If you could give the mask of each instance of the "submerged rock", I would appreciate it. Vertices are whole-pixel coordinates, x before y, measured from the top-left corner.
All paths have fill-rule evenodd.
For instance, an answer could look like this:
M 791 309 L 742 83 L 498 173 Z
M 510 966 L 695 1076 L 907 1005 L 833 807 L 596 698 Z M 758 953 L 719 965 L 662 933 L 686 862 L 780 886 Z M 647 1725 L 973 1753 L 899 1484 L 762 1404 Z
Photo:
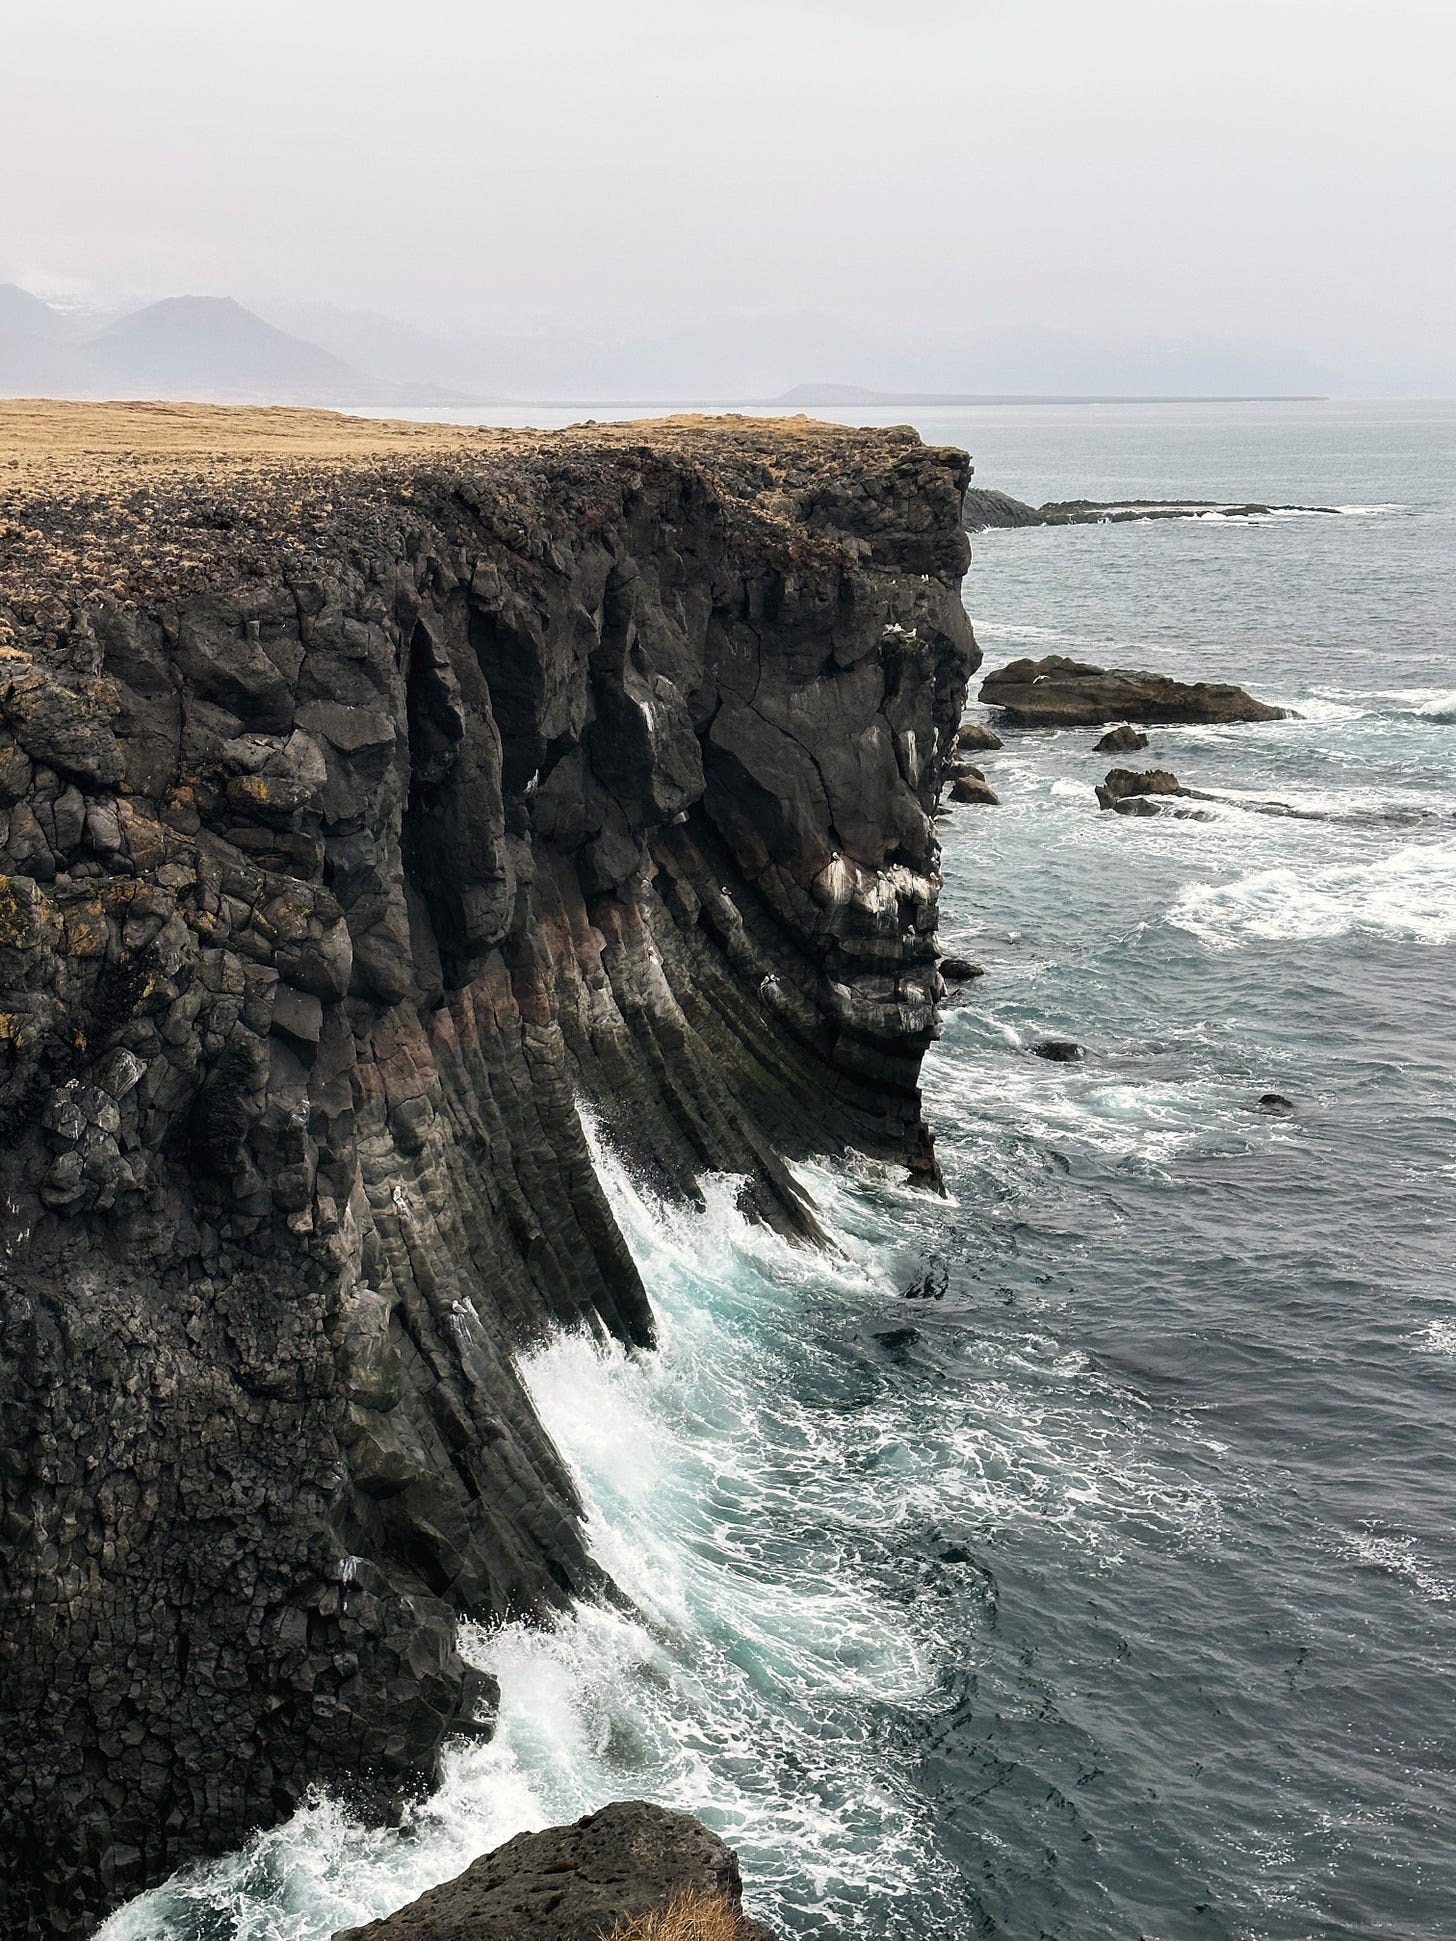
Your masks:
M 980 701 L 1003 710 L 1008 720 L 1022 727 L 1088 726 L 1131 718 L 1145 722 L 1171 724 L 1265 722 L 1289 717 L 1291 711 L 1259 702 L 1240 687 L 1225 683 L 1184 683 L 1156 673 L 1102 668 L 1055 655 L 1036 660 L 1023 658 L 989 674 L 981 683 Z
M 1032 1055 L 1051 1062 L 1076 1062 L 1086 1058 L 1084 1048 L 1074 1040 L 1049 1039 L 1038 1042 L 1031 1047 Z
M 1254 1110 L 1269 1116 L 1287 1116 L 1293 1114 L 1295 1110 L 1294 1103 L 1285 1096 L 1272 1092 L 1261 1095 L 1254 1103 Z
M 643 1802 L 619 1802 L 566 1826 L 521 1834 L 474 1862 L 468 1869 L 387 1918 L 336 1933 L 333 1941 L 601 1941 L 621 1924 L 662 1910 L 687 1893 L 723 1901 L 736 1914 L 739 1941 L 774 1941 L 766 1928 L 741 1916 L 742 1881 L 734 1851 L 694 1817 Z
M 1135 752 L 1146 748 L 1149 744 L 1148 736 L 1130 724 L 1124 723 L 1104 734 L 1094 745 L 1094 752 Z
M 913 1327 L 906 1326 L 877 1332 L 873 1337 L 877 1343 L 890 1354 L 900 1354 L 916 1344 L 921 1338 L 919 1330 Z

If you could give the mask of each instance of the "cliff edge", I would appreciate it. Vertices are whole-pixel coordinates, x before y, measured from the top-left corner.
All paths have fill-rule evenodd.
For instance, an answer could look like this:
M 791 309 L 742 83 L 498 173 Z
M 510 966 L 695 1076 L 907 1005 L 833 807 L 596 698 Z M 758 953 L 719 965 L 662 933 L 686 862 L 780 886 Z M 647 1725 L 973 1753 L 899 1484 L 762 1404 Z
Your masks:
M 784 1158 L 851 1145 L 935 1177 L 916 1079 L 937 1022 L 935 802 L 977 652 L 959 601 L 967 459 L 914 436 L 784 421 L 678 420 L 542 434 L 371 423 L 300 411 L 5 403 L 0 406 L 0 1154 L 4 1252 L 0 1265 L 0 1910 L 6 1935 L 78 1935 L 116 1901 L 292 1810 L 316 1779 L 376 1812 L 430 1777 L 446 1734 L 489 1730 L 493 1695 L 455 1652 L 455 1618 L 542 1614 L 595 1584 L 572 1484 L 515 1374 L 515 1353 L 556 1325 L 650 1345 L 652 1311 L 594 1172 L 584 1109 L 664 1193 L 692 1195 L 705 1169 L 736 1172 L 758 1217 L 814 1232 Z

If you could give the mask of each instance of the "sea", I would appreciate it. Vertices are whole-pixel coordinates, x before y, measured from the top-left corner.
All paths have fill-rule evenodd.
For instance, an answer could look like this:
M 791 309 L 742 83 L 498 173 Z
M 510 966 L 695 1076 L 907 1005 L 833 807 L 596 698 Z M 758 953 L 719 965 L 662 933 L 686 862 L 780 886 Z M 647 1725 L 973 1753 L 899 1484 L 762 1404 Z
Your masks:
M 528 1384 L 589 1505 L 591 1544 L 633 1606 L 584 1604 L 550 1630 L 465 1628 L 467 1654 L 500 1678 L 504 1709 L 493 1741 L 448 1753 L 443 1786 L 396 1830 L 363 1829 L 325 1795 L 239 1852 L 178 1878 L 111 1917 L 104 1941 L 315 1941 L 397 1907 L 510 1835 L 632 1796 L 697 1811 L 739 1850 L 751 1909 L 785 1940 L 1272 1941 L 1456 1934 L 1456 404 L 1258 403 L 937 409 L 908 413 L 925 438 L 970 449 L 980 483 L 1026 499 L 1182 497 L 1327 506 L 1329 511 L 980 534 L 964 594 L 989 666 L 1044 653 L 1238 683 L 1298 714 L 1267 725 L 1154 729 L 1144 757 L 1215 797 L 1190 818 L 1100 813 L 1095 730 L 1004 732 L 1005 750 L 979 758 L 1000 802 L 944 816 L 942 947 L 985 968 L 954 994 L 923 1079 L 947 1187 L 943 1200 L 872 1164 L 824 1160 L 800 1168 L 836 1246 L 813 1252 L 746 1222 L 731 1178 L 708 1180 L 703 1210 L 659 1205 L 594 1130 L 602 1175 L 661 1318 L 661 1349 L 637 1356 L 564 1335 L 529 1360 Z M 1051 1064 L 1033 1046 L 1072 1038 L 1086 1057 Z M 823 412 L 843 421 L 895 423 L 904 411 Z

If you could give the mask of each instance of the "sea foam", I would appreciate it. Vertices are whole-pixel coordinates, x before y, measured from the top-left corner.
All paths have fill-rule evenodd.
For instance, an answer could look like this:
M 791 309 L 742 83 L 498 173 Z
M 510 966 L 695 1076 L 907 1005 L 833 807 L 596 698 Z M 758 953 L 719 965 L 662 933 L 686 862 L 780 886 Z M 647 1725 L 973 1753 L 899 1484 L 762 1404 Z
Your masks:
M 1405 846 L 1375 860 L 1305 868 L 1281 867 L 1262 870 L 1224 884 L 1197 884 L 1184 887 L 1169 912 L 1168 921 L 1216 949 L 1238 948 L 1252 942 L 1326 939 L 1356 933 L 1438 945 L 1456 940 L 1456 842 Z

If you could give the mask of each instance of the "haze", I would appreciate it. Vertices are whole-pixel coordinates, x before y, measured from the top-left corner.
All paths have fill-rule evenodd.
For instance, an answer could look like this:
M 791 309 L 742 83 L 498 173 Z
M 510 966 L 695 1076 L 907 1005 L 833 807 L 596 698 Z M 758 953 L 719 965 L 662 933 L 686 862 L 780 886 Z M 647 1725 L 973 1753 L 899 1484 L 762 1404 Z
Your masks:
M 56 0 L 8 17 L 0 128 L 7 207 L 0 217 L 0 276 L 42 296 L 105 306 L 183 293 L 229 295 L 348 356 L 347 329 L 317 307 L 377 312 L 448 340 L 525 337 L 554 345 L 560 384 L 728 387 L 831 380 L 959 388 L 1037 386 L 1073 345 L 1100 347 L 1132 388 L 1155 388 L 1159 355 L 1242 358 L 1287 387 L 1425 393 L 1456 389 L 1456 264 L 1450 244 L 1456 8 L 1447 0 L 1037 0 L 698 0 L 534 0 L 534 4 L 354 0 Z

